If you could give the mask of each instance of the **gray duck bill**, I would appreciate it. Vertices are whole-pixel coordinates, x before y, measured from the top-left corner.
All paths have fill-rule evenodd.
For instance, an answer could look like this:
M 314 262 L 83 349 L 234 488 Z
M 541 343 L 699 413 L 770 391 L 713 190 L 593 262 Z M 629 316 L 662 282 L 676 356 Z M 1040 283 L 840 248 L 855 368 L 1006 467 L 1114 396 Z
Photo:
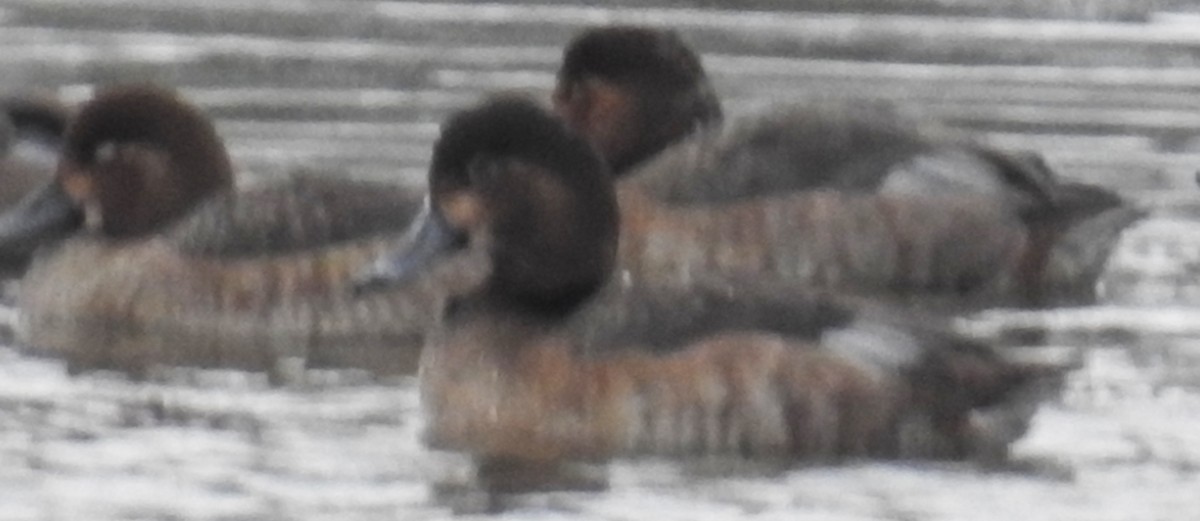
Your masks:
M 466 235 L 452 228 L 443 215 L 433 207 L 427 198 L 425 205 L 410 225 L 399 247 L 378 257 L 374 262 L 355 277 L 353 288 L 355 293 L 363 293 L 405 283 L 415 279 L 438 260 L 466 246 Z

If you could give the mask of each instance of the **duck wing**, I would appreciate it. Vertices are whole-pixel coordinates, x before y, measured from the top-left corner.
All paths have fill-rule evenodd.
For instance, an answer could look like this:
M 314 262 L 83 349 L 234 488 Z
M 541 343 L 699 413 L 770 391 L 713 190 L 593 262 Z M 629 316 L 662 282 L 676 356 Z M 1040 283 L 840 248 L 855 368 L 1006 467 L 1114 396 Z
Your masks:
M 569 326 L 585 351 L 584 356 L 601 354 L 634 346 L 661 354 L 684 348 L 699 339 L 726 331 L 768 331 L 806 340 L 816 340 L 827 329 L 846 325 L 853 321 L 853 312 L 841 302 L 822 292 L 765 292 L 756 283 L 734 284 L 713 279 L 685 288 L 648 284 L 624 284 L 615 281 L 587 305 L 584 311 L 573 316 Z

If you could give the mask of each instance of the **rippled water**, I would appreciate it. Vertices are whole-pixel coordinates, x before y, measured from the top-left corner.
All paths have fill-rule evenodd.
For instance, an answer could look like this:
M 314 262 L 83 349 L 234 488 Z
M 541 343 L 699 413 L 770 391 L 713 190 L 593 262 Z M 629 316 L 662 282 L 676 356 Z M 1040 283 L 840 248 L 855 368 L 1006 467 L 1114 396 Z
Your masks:
M 412 379 L 378 382 L 357 374 L 316 373 L 289 387 L 271 388 L 260 375 L 172 371 L 143 383 L 104 373 L 68 376 L 62 364 L 0 349 L 0 519 L 383 519 L 499 516 L 516 519 L 1018 519 L 1139 520 L 1180 519 L 1200 510 L 1200 234 L 1194 177 L 1200 156 L 1200 20 L 1182 1 L 1156 3 L 1169 11 L 1144 14 L 1149 22 L 1121 23 L 1072 19 L 1137 14 L 1139 2 L 984 2 L 976 1 L 846 2 L 841 5 L 906 6 L 907 13 L 838 13 L 839 2 L 748 2 L 752 7 L 788 9 L 778 13 L 707 10 L 688 2 L 660 0 L 652 8 L 618 9 L 591 6 L 467 5 L 347 0 L 216 1 L 95 0 L 0 0 L 0 89 L 43 88 L 80 100 L 92 83 L 145 78 L 177 85 L 214 115 L 240 168 L 264 178 L 295 167 L 332 168 L 351 175 L 419 182 L 440 117 L 491 89 L 514 88 L 546 93 L 563 44 L 579 27 L 615 20 L 675 25 L 702 49 L 722 93 L 735 112 L 783 100 L 813 98 L 884 98 L 979 133 L 999 146 L 1039 149 L 1065 174 L 1114 186 L 1152 208 L 1152 217 L 1126 234 L 1104 280 L 1102 305 L 1047 311 L 989 311 L 963 321 L 965 328 L 1015 346 L 1083 353 L 1063 400 L 1046 404 L 1015 451 L 1023 469 L 996 471 L 959 465 L 872 463 L 782 469 L 724 462 L 677 463 L 649 460 L 616 463 L 607 468 L 608 491 L 527 495 L 497 503 L 459 489 L 469 471 L 463 458 L 422 449 Z M 1033 14 L 1055 20 L 1003 20 L 1042 4 Z M 950 12 L 980 17 L 935 17 Z

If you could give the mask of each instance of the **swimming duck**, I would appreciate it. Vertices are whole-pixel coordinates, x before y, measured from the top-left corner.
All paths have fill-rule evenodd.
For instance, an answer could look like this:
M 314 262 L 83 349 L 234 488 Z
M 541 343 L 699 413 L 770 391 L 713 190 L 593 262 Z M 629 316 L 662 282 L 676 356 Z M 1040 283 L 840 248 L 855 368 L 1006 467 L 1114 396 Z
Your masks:
M 881 310 L 861 310 L 817 293 L 774 292 L 769 286 L 735 295 L 724 285 L 699 285 L 685 290 L 626 284 L 612 273 L 619 268 L 618 240 L 622 230 L 612 175 L 588 144 L 531 101 L 502 96 L 460 113 L 447 121 L 432 155 L 427 205 L 413 225 L 417 240 L 378 260 L 359 282 L 366 288 L 407 279 L 433 260 L 457 251 L 483 255 L 491 263 L 489 274 L 476 287 L 455 292 L 421 357 L 420 386 L 430 445 L 473 454 L 485 462 L 553 462 L 562 459 L 591 460 L 633 454 L 694 455 L 727 454 L 817 461 L 844 458 L 959 458 L 1005 446 L 1023 432 L 1036 401 L 1025 391 L 1056 378 L 1060 369 L 1009 362 L 988 347 L 925 324 L 908 323 Z M 1023 411 L 1007 430 L 981 419 L 989 407 Z
M 402 217 L 419 208 L 419 193 L 398 186 L 298 175 L 282 183 L 267 183 L 235 194 L 233 169 L 225 148 L 207 116 L 169 89 L 150 85 L 125 85 L 103 89 L 81 107 L 69 125 L 53 179 L 0 218 L 0 252 L 39 252 L 20 287 L 20 340 L 33 351 L 66 357 L 72 369 L 111 368 L 138 374 L 161 364 L 274 370 L 293 366 L 354 366 L 384 372 L 408 370 L 387 365 L 397 359 L 397 342 L 413 346 L 408 368 L 413 367 L 420 336 L 418 327 L 430 315 L 432 284 L 407 291 L 352 299 L 344 289 L 348 277 L 370 258 L 399 239 Z M 389 345 L 387 354 L 374 348 Z
M 674 31 L 641 27 L 611 26 L 586 30 L 566 47 L 553 98 L 556 111 L 571 128 L 587 137 L 622 178 L 622 196 L 635 192 L 656 203 L 678 207 L 703 206 L 707 212 L 719 204 L 737 204 L 751 197 L 771 197 L 808 190 L 882 194 L 891 197 L 924 199 L 924 204 L 947 204 L 947 215 L 958 216 L 965 203 L 998 206 L 1017 215 L 1020 224 L 1002 216 L 1000 226 L 1024 226 L 1027 239 L 1022 281 L 1010 287 L 1030 297 L 1002 303 L 1037 304 L 1064 301 L 1087 301 L 1094 297 L 1094 284 L 1122 230 L 1143 214 L 1105 188 L 1060 181 L 1037 154 L 998 151 L 901 116 L 887 107 L 832 103 L 775 107 L 773 113 L 726 122 L 699 58 Z M 902 233 L 916 231 L 924 221 L 896 223 L 886 210 L 864 210 L 861 222 Z M 954 235 L 941 240 L 926 230 L 921 236 L 939 243 L 950 240 L 1006 243 L 1007 239 L 965 233 L 944 222 L 942 231 Z M 829 231 L 849 246 L 867 251 L 881 236 L 869 236 L 859 248 L 853 226 Z M 987 255 L 965 255 L 961 262 L 990 262 Z M 916 265 L 907 268 L 942 273 L 942 267 Z

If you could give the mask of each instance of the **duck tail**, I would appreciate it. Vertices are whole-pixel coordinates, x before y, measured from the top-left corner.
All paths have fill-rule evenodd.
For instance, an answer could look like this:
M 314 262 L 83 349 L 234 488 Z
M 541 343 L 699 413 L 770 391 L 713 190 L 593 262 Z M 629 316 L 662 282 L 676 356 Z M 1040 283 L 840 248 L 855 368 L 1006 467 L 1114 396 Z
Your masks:
M 989 385 L 985 386 L 982 403 L 971 410 L 965 422 L 963 457 L 987 465 L 1000 465 L 1010 461 L 1010 449 L 1012 444 L 1027 433 L 1037 412 L 1042 404 L 1060 399 L 1067 380 L 1068 373 L 1081 365 L 1081 360 L 1076 351 L 1069 360 L 1006 360 Z
M 1127 204 L 1120 196 L 1102 187 L 1081 183 L 1068 182 L 1057 186 L 1053 204 L 1027 212 L 1022 216 L 1030 229 L 1031 247 L 1025 260 L 1027 268 L 1023 270 L 1030 290 L 1029 300 L 1043 306 L 1049 306 L 1067 303 L 1088 303 L 1095 299 L 1097 282 L 1103 274 L 1124 230 L 1147 214 L 1144 210 Z
M 974 409 L 967 419 L 966 454 L 967 459 L 990 465 L 999 465 L 1010 460 L 1009 451 L 1013 444 L 1030 430 L 1034 416 L 1042 403 L 1058 399 L 1067 380 L 1067 370 L 1060 366 L 1042 366 L 1024 365 L 1016 369 L 1002 400 L 990 406 Z
M 1041 349 L 1022 352 L 998 348 L 987 341 L 962 334 L 931 317 L 904 314 L 908 319 L 899 323 L 900 315 L 875 307 L 859 308 L 861 318 L 850 326 L 825 335 L 822 343 L 825 348 L 864 367 L 873 368 L 877 374 L 898 375 L 906 392 L 906 411 L 897 416 L 893 439 L 885 452 L 903 459 L 954 459 L 1003 464 L 1007 459 L 1010 445 L 1025 434 L 1041 404 L 1059 398 L 1070 371 L 1083 365 L 1078 352 L 1063 357 L 1063 352 Z
M 1089 300 L 1094 299 L 1096 283 L 1106 269 L 1110 256 L 1118 244 L 1121 234 L 1133 223 L 1146 216 L 1145 210 L 1128 205 L 1119 196 L 1103 188 L 1080 183 L 1066 183 L 1059 188 L 1057 223 L 1047 223 L 1057 229 L 1056 237 L 1050 248 L 1043 273 L 1043 303 L 1078 302 L 1082 296 Z

